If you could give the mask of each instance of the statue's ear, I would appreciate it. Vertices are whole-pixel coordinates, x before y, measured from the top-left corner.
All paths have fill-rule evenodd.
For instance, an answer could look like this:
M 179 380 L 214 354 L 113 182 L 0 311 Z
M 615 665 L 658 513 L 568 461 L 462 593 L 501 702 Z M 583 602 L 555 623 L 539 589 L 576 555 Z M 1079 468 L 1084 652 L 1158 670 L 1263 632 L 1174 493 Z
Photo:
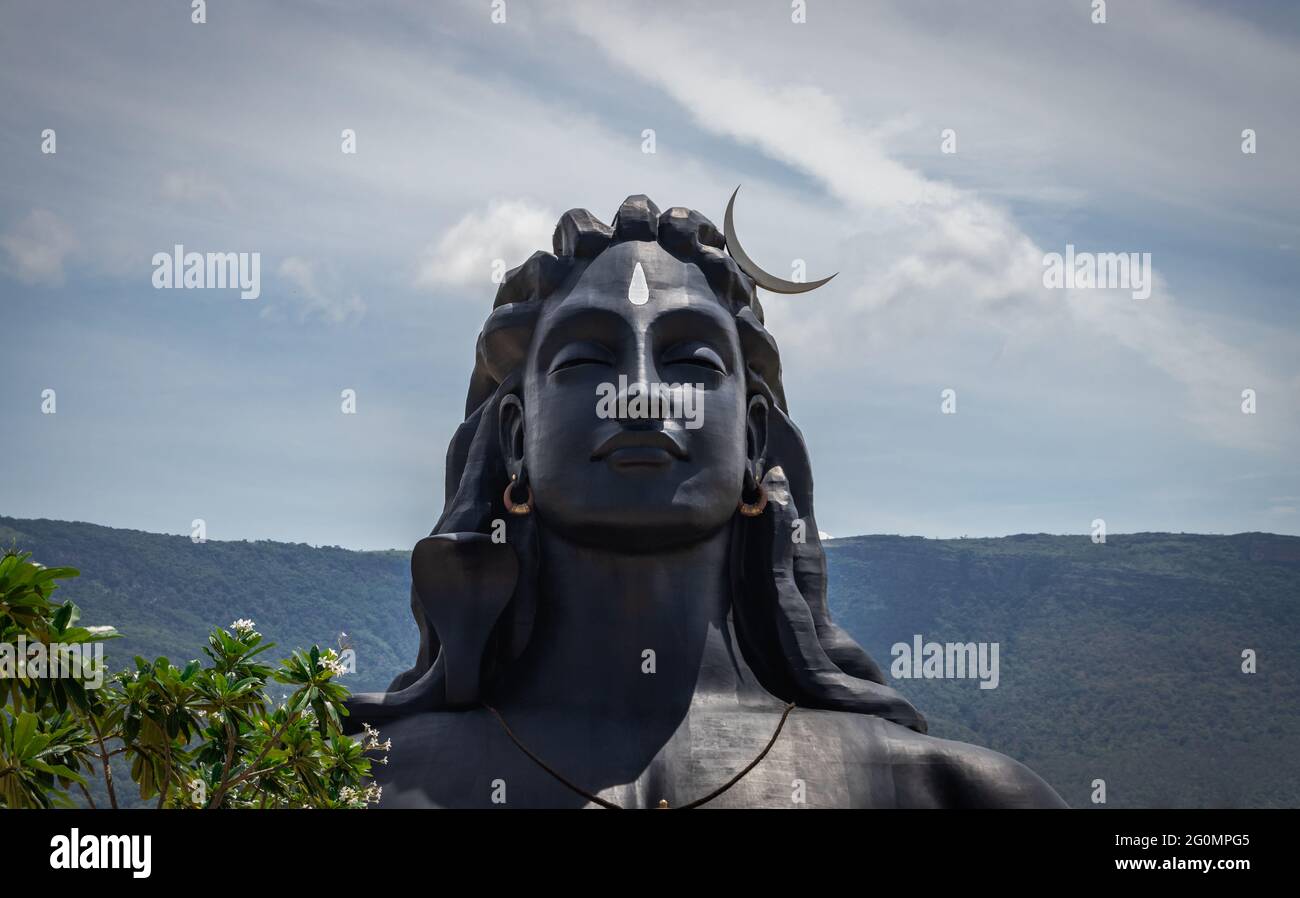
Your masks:
M 523 462 L 524 448 L 524 414 L 522 404 L 515 394 L 507 394 L 501 398 L 498 411 L 498 427 L 501 455 L 509 475 L 516 476 L 520 473 Z
M 767 447 L 769 406 L 765 397 L 760 394 L 753 394 L 750 398 L 747 411 L 746 428 L 746 446 L 747 462 L 751 470 L 755 472 L 757 477 L 761 477 L 763 464 L 766 454 Z

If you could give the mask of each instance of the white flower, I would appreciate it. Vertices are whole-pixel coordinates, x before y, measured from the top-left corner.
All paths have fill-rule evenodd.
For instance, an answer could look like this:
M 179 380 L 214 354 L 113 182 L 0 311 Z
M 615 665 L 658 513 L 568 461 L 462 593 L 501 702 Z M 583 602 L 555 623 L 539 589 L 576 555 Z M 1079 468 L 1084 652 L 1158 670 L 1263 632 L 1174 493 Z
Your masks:
M 372 785 L 361 791 L 349 786 L 341 787 L 339 795 L 339 800 L 354 809 L 363 809 L 369 804 L 379 802 L 382 794 L 382 788 L 376 785 Z
M 346 666 L 339 660 L 339 656 L 335 653 L 333 649 L 327 649 L 320 657 L 321 666 L 328 671 L 334 676 L 342 676 L 348 672 Z
M 255 625 L 254 621 L 247 619 L 239 619 L 231 623 L 231 628 L 237 636 L 245 639 L 254 636 L 261 635 L 255 632 Z

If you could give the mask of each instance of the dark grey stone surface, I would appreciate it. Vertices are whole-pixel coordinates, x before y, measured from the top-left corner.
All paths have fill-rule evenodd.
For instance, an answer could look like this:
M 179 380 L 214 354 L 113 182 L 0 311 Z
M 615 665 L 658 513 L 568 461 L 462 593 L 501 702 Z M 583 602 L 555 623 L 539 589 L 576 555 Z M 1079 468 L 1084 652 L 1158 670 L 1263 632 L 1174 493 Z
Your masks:
M 878 665 L 830 620 L 825 597 L 825 561 L 813 512 L 813 484 L 806 447 L 786 408 L 776 344 L 765 328 L 752 277 L 727 252 L 719 231 L 699 213 L 677 207 L 662 213 L 647 197 L 633 196 L 608 228 L 583 209 L 566 213 L 555 230 L 555 255 L 539 252 L 507 276 L 479 339 L 465 417 L 447 452 L 446 502 L 441 519 L 413 553 L 412 609 L 422 636 L 418 662 L 381 694 L 358 695 L 351 704 L 353 726 L 371 722 L 394 742 L 389 765 L 378 770 L 386 807 L 581 807 L 588 803 L 516 746 L 487 705 L 497 710 L 527 749 L 583 790 L 626 807 L 678 806 L 706 796 L 754 761 L 772 738 L 787 702 L 796 706 L 763 760 L 708 807 L 1062 806 L 1057 794 L 1026 767 L 984 748 L 927 737 L 924 718 L 887 683 Z M 622 375 L 631 383 L 698 384 L 698 428 L 679 416 L 603 418 L 597 414 L 598 391 Z M 516 502 L 531 488 L 533 513 L 507 514 L 502 495 L 514 476 Z M 743 516 L 738 504 L 756 501 L 760 481 L 769 501 L 759 517 Z M 638 265 L 650 293 L 643 303 L 628 292 Z

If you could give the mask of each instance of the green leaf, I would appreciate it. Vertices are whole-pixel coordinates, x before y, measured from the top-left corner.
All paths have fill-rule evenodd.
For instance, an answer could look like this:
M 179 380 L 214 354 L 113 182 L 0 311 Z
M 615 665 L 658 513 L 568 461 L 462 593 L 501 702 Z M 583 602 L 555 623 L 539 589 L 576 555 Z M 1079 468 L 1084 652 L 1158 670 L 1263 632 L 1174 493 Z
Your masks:
M 77 783 L 83 786 L 88 784 L 81 774 L 63 765 L 57 764 L 50 764 L 37 760 L 33 760 L 29 762 L 30 766 L 43 772 L 59 776 Z
M 38 568 L 31 580 L 32 584 L 42 584 L 47 583 L 56 579 L 62 579 L 76 577 L 80 575 L 80 570 L 70 567 L 61 567 L 57 568 Z
M 80 616 L 76 605 L 72 602 L 67 602 L 60 606 L 53 619 L 53 626 L 55 630 L 61 633 L 72 623 L 76 621 Z
M 16 720 L 13 732 L 13 753 L 20 757 L 27 756 L 27 746 L 32 742 L 39 718 L 33 713 L 25 711 L 19 714 Z

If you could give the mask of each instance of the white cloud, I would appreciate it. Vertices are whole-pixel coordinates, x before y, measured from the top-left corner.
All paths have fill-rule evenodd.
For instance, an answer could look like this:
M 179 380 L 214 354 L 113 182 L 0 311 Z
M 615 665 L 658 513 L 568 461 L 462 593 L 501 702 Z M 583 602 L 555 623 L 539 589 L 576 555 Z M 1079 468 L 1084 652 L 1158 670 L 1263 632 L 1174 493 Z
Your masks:
M 76 248 L 28 277 L 75 280 L 78 286 L 12 322 L 15 371 L 67 367 L 37 354 L 32 336 L 57 326 L 75 348 L 110 322 L 255 386 L 280 378 L 305 399 L 342 355 L 382 360 L 399 413 L 382 426 L 406 467 L 377 464 L 357 483 L 398 515 L 362 515 L 365 545 L 396 545 L 429 522 L 410 484 L 436 478 L 437 459 L 396 447 L 443 445 L 461 419 L 465 355 L 492 301 L 491 256 L 513 267 L 549 243 L 555 215 L 535 214 L 535 231 L 503 240 L 525 215 L 493 220 L 489 198 L 510 198 L 536 210 L 586 207 L 607 222 L 629 193 L 698 209 L 718 223 L 730 188 L 743 181 L 737 223 L 750 254 L 779 275 L 799 255 L 810 278 L 841 269 L 833 286 L 805 297 L 762 297 L 786 366 L 785 387 L 815 460 L 819 522 L 833 532 L 993 533 L 1084 530 L 1097 515 L 1151 529 L 1298 529 L 1294 499 L 1269 500 L 1278 491 L 1296 494 L 1296 320 L 1291 299 L 1299 173 L 1284 150 L 1300 141 L 1300 119 L 1288 115 L 1300 66 L 1294 33 L 1251 24 L 1260 11 L 1144 1 L 1096 28 L 1075 4 L 873 4 L 820 0 L 805 27 L 741 1 L 693 6 L 688 16 L 617 3 L 581 7 L 581 34 L 554 12 L 512 7 L 509 28 L 489 28 L 476 5 L 449 5 L 435 17 L 411 0 L 374 15 L 330 2 L 309 18 L 270 4 L 243 9 L 238 30 L 194 30 L 185 17 L 159 23 L 135 6 L 92 20 L 59 3 L 16 6 L 0 33 L 0 66 L 12 84 L 0 120 L 14 134 L 56 112 L 73 134 L 95 134 L 92 157 L 17 152 L 6 158 L 7 229 L 34 207 L 56 208 L 75 228 Z M 323 333 L 285 353 L 218 338 L 207 308 L 188 302 L 157 322 L 146 285 L 150 254 L 179 242 L 199 250 L 257 250 L 270 261 L 259 312 L 269 321 L 351 321 L 364 315 L 373 326 Z M 1163 279 L 1145 304 L 1117 294 L 1040 290 L 1040 254 L 1072 240 L 1082 250 L 1153 250 Z M 289 520 L 300 485 L 271 476 L 226 527 L 337 543 L 338 522 Z M 81 387 L 102 388 L 108 370 L 178 390 L 169 359 L 131 349 L 125 370 L 96 343 L 63 355 L 82 360 Z M 152 415 L 159 448 L 186 437 L 167 402 L 155 401 L 125 428 L 107 420 L 89 446 L 128 445 L 122 465 L 136 465 L 143 416 Z M 294 471 L 326 478 L 350 457 L 332 433 L 303 416 L 285 436 L 317 453 Z M 247 454 L 210 461 L 240 475 L 264 444 L 261 410 L 238 397 L 220 420 L 235 422 Z M 168 522 L 175 490 L 95 489 L 108 515 L 153 503 Z M 30 483 L 70 483 L 105 459 L 49 467 L 28 452 Z M 238 123 L 193 101 L 192 84 L 208 79 L 237 101 Z M 29 35 L 54 35 L 68 53 L 36 80 L 48 42 Z M 1260 154 L 1241 155 L 1237 135 L 1246 125 L 1259 130 Z M 958 389 L 960 415 L 939 417 L 939 389 Z M 938 132 L 957 129 L 960 154 L 939 156 Z M 358 130 L 359 154 L 340 153 L 340 128 Z M 1238 411 L 1243 387 L 1259 391 L 1259 414 Z M 657 128 L 658 154 L 640 152 L 642 128 Z M 1287 447 L 1270 459 L 1223 444 Z M 17 277 L 13 248 L 0 244 L 0 268 Z M 0 303 L 21 294 L 17 280 L 2 281 Z M 459 254 L 466 245 L 501 241 L 499 248 Z M 222 304 L 222 315 L 247 315 L 248 306 Z M 182 488 L 192 469 L 171 472 Z
M 507 270 L 519 264 L 539 249 L 549 249 L 557 216 L 550 211 L 521 200 L 495 200 L 482 209 L 469 212 L 449 228 L 438 240 L 427 247 L 420 262 L 416 277 L 416 286 L 427 287 L 483 285 L 490 282 L 493 264 L 500 259 Z
M 65 257 L 79 245 L 70 227 L 51 211 L 43 209 L 34 209 L 29 215 L 0 237 L 0 246 L 5 252 L 5 270 L 20 281 L 30 285 L 57 286 L 63 284 Z
M 1065 337 L 1076 351 L 1127 349 L 1178 382 L 1184 390 L 1181 412 L 1211 439 L 1260 445 L 1259 433 L 1224 425 L 1238 409 L 1222 397 L 1234 395 L 1236 383 L 1273 383 L 1250 356 L 1179 310 L 1159 276 L 1152 298 L 1136 302 L 1120 292 L 1047 290 L 1041 280 L 1043 251 L 1007 212 L 975 192 L 935 180 L 893 159 L 881 138 L 891 127 L 855 117 L 824 88 L 745 71 L 734 58 L 711 52 L 698 23 L 601 6 L 602 15 L 574 14 L 574 23 L 598 43 L 610 59 L 660 87 L 684 107 L 702 128 L 753 146 L 815 179 L 856 218 L 854 231 L 840 246 L 845 263 L 836 286 L 846 301 L 788 300 L 766 303 L 774 332 L 803 356 L 801 363 L 861 372 L 864 363 L 917 375 L 916 345 L 943 346 L 943 356 L 952 359 L 1009 341 L 1050 354 Z M 624 51 L 636 45 L 670 47 L 691 66 L 645 66 Z M 1107 246 L 1099 251 L 1143 251 L 1143 246 Z M 759 198 L 751 195 L 747 218 L 752 221 Z M 1072 372 L 1072 390 L 1087 386 Z
M 227 210 L 234 208 L 233 198 L 227 189 L 209 176 L 195 171 L 172 171 L 163 176 L 160 191 L 163 198 L 177 203 L 199 205 L 215 204 Z
M 363 317 L 366 311 L 366 305 L 357 294 L 341 292 L 338 288 L 335 278 L 314 261 L 292 255 L 284 259 L 278 267 L 278 275 L 286 280 L 294 287 L 287 296 L 299 306 L 299 320 L 318 316 L 333 324 L 340 324 Z M 278 313 L 278 308 L 268 304 L 262 317 L 274 319 Z M 322 279 L 328 282 L 328 288 L 323 288 L 320 283 Z

